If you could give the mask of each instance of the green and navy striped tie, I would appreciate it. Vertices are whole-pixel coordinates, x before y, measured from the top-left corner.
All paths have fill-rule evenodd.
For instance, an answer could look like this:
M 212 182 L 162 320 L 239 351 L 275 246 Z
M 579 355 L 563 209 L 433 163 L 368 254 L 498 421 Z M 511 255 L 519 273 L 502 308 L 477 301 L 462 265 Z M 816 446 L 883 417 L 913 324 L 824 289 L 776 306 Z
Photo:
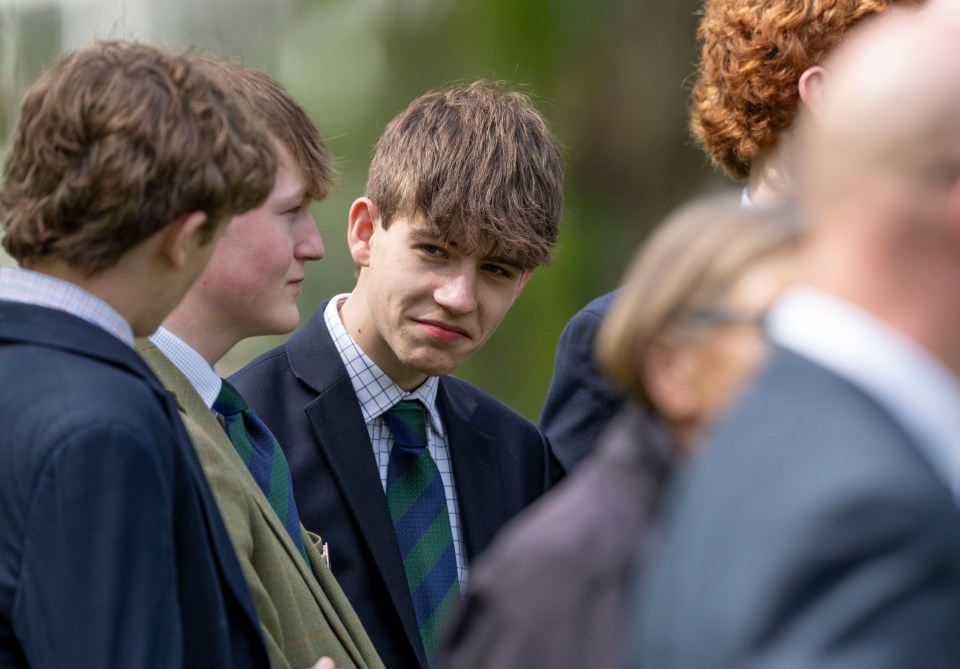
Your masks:
M 292 481 L 288 463 L 282 450 L 273 434 L 256 414 L 249 407 L 237 390 L 224 379 L 221 390 L 212 408 L 223 416 L 228 437 L 284 526 L 294 543 L 306 560 L 306 553 L 302 538 L 300 521 L 293 495 Z
M 383 416 L 396 442 L 390 453 L 387 480 L 387 502 L 395 529 L 413 602 L 421 637 L 428 659 L 433 659 L 445 620 L 459 598 L 459 586 L 456 561 L 444 487 L 439 471 L 426 446 L 425 409 L 419 401 L 400 401 Z

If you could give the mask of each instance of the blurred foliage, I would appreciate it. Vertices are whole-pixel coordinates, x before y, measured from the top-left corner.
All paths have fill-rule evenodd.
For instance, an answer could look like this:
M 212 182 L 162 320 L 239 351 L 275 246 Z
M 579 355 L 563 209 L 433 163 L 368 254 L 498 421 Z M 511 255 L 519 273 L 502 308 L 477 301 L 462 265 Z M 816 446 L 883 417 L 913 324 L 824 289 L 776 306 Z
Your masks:
M 553 266 L 538 270 L 493 338 L 457 372 L 536 421 L 550 379 L 556 341 L 565 322 L 589 300 L 615 287 L 632 253 L 648 230 L 674 206 L 720 179 L 690 141 L 686 128 L 687 82 L 695 63 L 694 35 L 699 0 L 303 0 L 265 2 L 256 0 L 169 0 L 162 7 L 149 5 L 147 26 L 129 25 L 102 12 L 84 37 L 131 36 L 163 44 L 191 44 L 259 66 L 283 82 L 306 107 L 339 160 L 340 186 L 334 195 L 313 209 L 327 248 L 325 260 L 307 267 L 308 279 L 300 304 L 306 320 L 322 301 L 353 286 L 352 265 L 344 238 L 349 203 L 363 192 L 368 160 L 381 128 L 413 98 L 426 91 L 481 78 L 500 79 L 530 95 L 557 135 L 567 158 L 566 209 Z M 12 119 L 11 92 L 19 96 L 59 49 L 72 47 L 49 8 L 16 11 L 17 48 L 0 48 L 0 77 L 12 71 L 9 58 L 16 57 L 16 83 L 0 87 L 7 119 Z M 241 342 L 220 365 L 229 372 L 283 337 L 265 337 Z M 96 5 L 70 9 L 70 25 Z M 5 32 L 12 21 L 0 16 Z M 73 28 L 70 39 L 84 33 Z

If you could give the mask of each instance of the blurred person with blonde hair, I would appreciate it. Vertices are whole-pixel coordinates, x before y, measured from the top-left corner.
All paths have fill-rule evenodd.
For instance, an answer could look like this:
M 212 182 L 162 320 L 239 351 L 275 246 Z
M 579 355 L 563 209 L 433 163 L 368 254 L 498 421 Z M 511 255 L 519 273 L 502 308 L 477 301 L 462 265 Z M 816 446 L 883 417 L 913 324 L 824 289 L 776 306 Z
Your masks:
M 954 668 L 960 665 L 960 407 L 960 101 L 960 24 L 934 11 L 900 9 L 859 27 L 827 62 L 832 88 L 816 118 L 804 113 L 797 137 L 807 153 L 802 164 L 809 229 L 799 285 L 784 294 L 767 316 L 774 348 L 769 364 L 748 393 L 711 436 L 706 448 L 672 495 L 661 542 L 644 579 L 634 650 L 635 666 L 680 669 L 816 667 L 846 669 Z
M 624 609 L 634 566 L 642 560 L 656 522 L 662 492 L 678 457 L 695 451 L 705 429 L 736 395 L 764 357 L 766 347 L 760 322 L 768 305 L 790 279 L 801 232 L 787 212 L 757 212 L 741 208 L 738 193 L 731 192 L 695 200 L 666 219 L 637 254 L 598 336 L 598 359 L 603 370 L 630 399 L 592 455 L 577 470 L 509 526 L 474 570 L 464 602 L 438 663 L 442 669 L 603 667 L 613 669 L 624 665 Z

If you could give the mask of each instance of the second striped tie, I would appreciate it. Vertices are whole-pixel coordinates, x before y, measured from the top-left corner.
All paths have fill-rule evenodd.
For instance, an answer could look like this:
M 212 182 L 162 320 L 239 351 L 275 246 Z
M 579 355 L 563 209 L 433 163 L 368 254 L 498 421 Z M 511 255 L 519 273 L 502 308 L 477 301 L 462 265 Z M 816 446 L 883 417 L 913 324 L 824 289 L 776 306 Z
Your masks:
M 388 506 L 395 529 L 413 602 L 421 637 L 428 659 L 433 659 L 446 618 L 459 598 L 459 586 L 456 561 L 444 487 L 439 471 L 427 448 L 425 410 L 419 401 L 404 400 L 383 415 L 396 443 L 390 453 L 386 490 Z

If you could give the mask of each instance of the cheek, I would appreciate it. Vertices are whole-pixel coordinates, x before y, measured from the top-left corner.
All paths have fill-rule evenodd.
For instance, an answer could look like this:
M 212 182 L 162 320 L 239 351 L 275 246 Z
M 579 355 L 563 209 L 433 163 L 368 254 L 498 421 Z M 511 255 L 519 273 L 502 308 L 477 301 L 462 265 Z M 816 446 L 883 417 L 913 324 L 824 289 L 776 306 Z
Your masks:
M 509 290 L 503 290 L 501 286 L 482 295 L 478 301 L 478 308 L 480 312 L 481 323 L 485 337 L 489 337 L 505 318 L 515 299 L 515 289 L 511 286 Z

